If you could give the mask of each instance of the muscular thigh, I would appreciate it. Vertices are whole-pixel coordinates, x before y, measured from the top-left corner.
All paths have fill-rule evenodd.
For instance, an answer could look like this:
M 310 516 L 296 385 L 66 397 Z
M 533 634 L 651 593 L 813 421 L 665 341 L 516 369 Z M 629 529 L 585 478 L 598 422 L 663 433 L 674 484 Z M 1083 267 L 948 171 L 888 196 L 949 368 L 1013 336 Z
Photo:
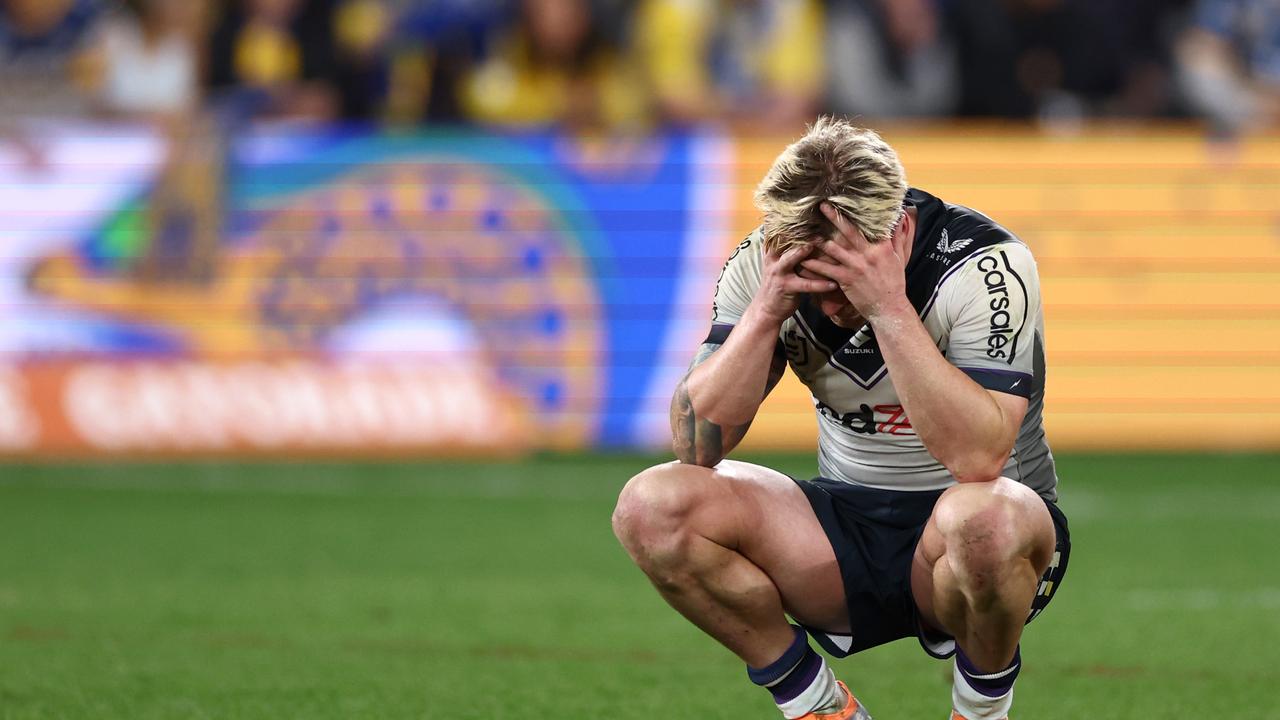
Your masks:
M 849 626 L 842 579 L 833 550 L 805 495 L 792 479 L 781 473 L 759 465 L 728 460 L 719 464 L 707 479 L 712 503 L 722 502 L 734 509 L 722 518 L 720 528 L 711 528 L 711 539 L 737 551 L 765 572 L 779 590 L 784 606 L 791 615 L 804 624 L 837 632 L 847 631 Z

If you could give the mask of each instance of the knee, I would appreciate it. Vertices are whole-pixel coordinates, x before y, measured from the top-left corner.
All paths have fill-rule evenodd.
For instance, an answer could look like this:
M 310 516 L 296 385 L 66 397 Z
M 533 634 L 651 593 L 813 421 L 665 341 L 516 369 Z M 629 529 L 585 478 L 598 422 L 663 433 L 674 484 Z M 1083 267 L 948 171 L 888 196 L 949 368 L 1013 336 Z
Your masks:
M 1041 499 L 1030 488 L 1004 477 L 988 483 L 967 483 L 950 488 L 940 499 L 935 514 L 938 529 L 944 539 L 949 562 L 958 579 L 970 593 L 979 596 L 995 592 L 1011 573 L 1023 572 L 1028 563 L 1033 568 L 1037 577 L 1048 563 L 1054 544 L 1052 521 Z
M 621 491 L 612 518 L 614 534 L 637 563 L 644 569 L 654 566 L 665 566 L 678 562 L 681 548 L 686 541 L 692 516 L 700 503 L 697 478 L 690 476 L 713 472 L 709 469 L 672 462 L 648 468 L 632 478 Z

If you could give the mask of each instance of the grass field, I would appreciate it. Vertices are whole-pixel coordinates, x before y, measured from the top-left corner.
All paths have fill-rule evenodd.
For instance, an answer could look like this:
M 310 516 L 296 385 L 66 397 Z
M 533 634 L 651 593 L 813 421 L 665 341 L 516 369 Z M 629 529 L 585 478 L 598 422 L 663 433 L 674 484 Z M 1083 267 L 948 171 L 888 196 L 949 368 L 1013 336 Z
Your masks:
M 0 481 L 0 718 L 520 718 L 775 718 L 766 694 L 748 685 L 742 665 L 666 608 L 613 540 L 608 519 L 618 488 L 646 457 L 550 457 L 522 463 L 38 466 L 7 466 Z M 1063 592 L 1027 634 L 1015 717 L 1040 720 L 1092 718 L 1280 718 L 1280 456 L 1078 456 L 1061 459 L 1063 506 L 1071 519 L 1075 550 Z M 949 705 L 949 665 L 929 659 L 907 640 L 835 664 L 879 720 L 945 718 Z M 797 475 L 813 474 L 808 456 L 754 458 Z

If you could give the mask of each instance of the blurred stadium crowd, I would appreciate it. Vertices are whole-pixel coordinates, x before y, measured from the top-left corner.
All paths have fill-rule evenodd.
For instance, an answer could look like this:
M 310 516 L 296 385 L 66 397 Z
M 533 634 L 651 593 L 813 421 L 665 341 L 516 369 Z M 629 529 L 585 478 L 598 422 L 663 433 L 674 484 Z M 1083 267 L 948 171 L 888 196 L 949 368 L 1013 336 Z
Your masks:
M 1006 118 L 1072 122 L 1087 118 L 1205 117 L 1226 131 L 1274 126 L 1280 114 L 1280 0 L 626 0 L 0 0 L 0 117 L 12 127 L 15 118 L 79 117 L 174 118 L 223 97 L 254 97 L 254 111 L 268 116 L 397 124 L 446 123 L 518 128 L 562 126 L 641 131 L 655 126 L 715 122 L 763 132 L 794 127 L 821 110 L 870 118 Z

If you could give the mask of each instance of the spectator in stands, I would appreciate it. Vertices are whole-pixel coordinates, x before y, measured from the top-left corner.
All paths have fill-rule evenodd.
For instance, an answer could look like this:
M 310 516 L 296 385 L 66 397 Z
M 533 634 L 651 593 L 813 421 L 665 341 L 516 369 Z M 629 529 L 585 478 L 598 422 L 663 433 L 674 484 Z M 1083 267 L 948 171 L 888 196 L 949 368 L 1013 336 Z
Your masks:
M 680 124 L 720 120 L 745 124 L 755 129 L 795 131 L 815 114 L 824 83 L 822 9 L 817 0 L 640 0 L 634 30 L 636 48 L 664 119 Z
M 950 5 L 949 20 L 955 29 L 961 52 L 962 115 L 1076 120 L 1098 102 L 1121 91 L 1125 74 L 1123 52 L 1117 26 L 1106 13 L 1106 4 L 1072 0 L 958 0 Z
M 128 4 L 134 12 L 117 17 L 105 27 L 102 40 L 104 75 L 100 91 L 100 103 L 107 114 L 160 119 L 172 119 L 186 116 L 194 109 L 198 99 L 198 76 L 200 33 L 203 29 L 204 5 L 200 0 L 133 0 Z
M 266 102 L 265 112 L 279 116 L 314 119 L 329 119 L 339 114 L 340 102 L 336 91 L 331 3 L 301 0 L 241 0 L 226 10 L 212 37 L 210 51 L 210 85 L 215 88 L 246 88 L 261 94 Z
M 1272 0 L 1201 0 L 1196 7 L 1194 23 L 1178 46 L 1179 74 L 1182 86 L 1193 109 L 1212 120 L 1220 130 L 1231 133 L 1275 125 L 1280 121 L 1280 4 Z
M 459 123 L 467 119 L 461 104 L 461 87 L 485 54 L 483 50 L 487 39 L 508 36 L 512 20 L 505 0 L 435 0 L 428 3 L 387 1 L 392 10 L 393 26 L 381 50 L 381 89 L 378 116 L 393 124 L 407 125 L 423 122 Z
M 336 73 L 337 88 L 341 99 L 341 116 L 351 119 L 368 119 L 385 114 L 389 77 L 389 51 L 388 44 L 397 20 L 396 11 L 386 0 L 343 0 L 336 6 L 332 21 L 335 35 Z
M 89 113 L 93 88 L 100 84 L 101 66 L 100 32 L 106 13 L 96 0 L 0 0 L 0 139 L 13 142 L 27 165 L 34 168 L 44 166 L 44 157 L 38 137 L 29 130 L 32 122 L 51 118 L 79 117 Z
M 466 118 L 483 124 L 513 127 L 534 127 L 560 125 L 579 127 L 638 127 L 645 118 L 645 100 L 623 56 L 597 32 L 589 0 L 522 0 L 518 21 L 493 44 L 490 55 L 463 76 L 459 89 L 460 106 Z
M 828 63 L 828 105 L 835 112 L 851 116 L 890 117 L 948 116 L 956 109 L 959 99 L 959 67 L 955 48 L 940 17 L 937 0 L 833 0 L 828 4 L 826 44 Z
M 1135 117 L 1154 117 L 1167 116 L 1176 112 L 1175 89 L 1171 70 L 1172 62 L 1171 48 L 1185 22 L 1185 13 L 1191 0 L 1127 0 L 1123 3 L 1112 0 L 1082 0 L 1093 7 L 1091 15 L 1106 24 L 1102 30 L 1114 38 L 1112 42 L 1119 50 L 1120 71 L 1119 90 L 1094 103 L 1093 113 L 1106 116 Z
M 7 117 L 55 117 L 82 116 L 88 112 L 92 89 L 100 83 L 102 61 L 99 40 L 106 14 L 102 5 L 94 0 L 0 0 L 0 89 L 0 111 Z

